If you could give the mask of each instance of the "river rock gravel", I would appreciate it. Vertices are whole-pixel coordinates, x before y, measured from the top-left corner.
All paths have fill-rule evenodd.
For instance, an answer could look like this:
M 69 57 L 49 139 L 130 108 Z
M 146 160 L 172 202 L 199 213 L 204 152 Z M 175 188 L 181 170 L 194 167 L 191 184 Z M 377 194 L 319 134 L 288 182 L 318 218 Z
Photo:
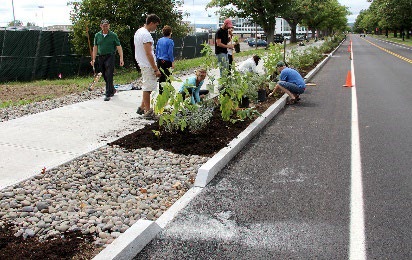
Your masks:
M 181 155 L 162 150 L 155 151 L 150 148 L 144 148 L 131 151 L 127 151 L 118 147 L 105 146 L 56 168 L 46 171 L 16 185 L 5 188 L 0 193 L 0 226 L 4 226 L 6 222 L 12 222 L 17 228 L 14 236 L 30 237 L 35 235 L 42 239 L 67 231 L 79 230 L 84 234 L 92 234 L 95 238 L 96 245 L 104 246 L 110 243 L 139 219 L 155 220 L 185 193 L 193 185 L 198 168 L 210 158 L 195 155 L 191 156 Z

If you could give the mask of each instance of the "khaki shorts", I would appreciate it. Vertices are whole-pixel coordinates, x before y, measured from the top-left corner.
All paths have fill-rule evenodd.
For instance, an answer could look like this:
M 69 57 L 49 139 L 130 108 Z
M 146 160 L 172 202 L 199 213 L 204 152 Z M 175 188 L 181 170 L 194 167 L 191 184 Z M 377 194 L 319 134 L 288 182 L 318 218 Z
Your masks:
M 153 91 L 157 88 L 158 84 L 158 79 L 155 74 L 153 69 L 150 67 L 141 67 L 142 79 L 143 81 L 142 86 L 142 90 L 145 91 Z

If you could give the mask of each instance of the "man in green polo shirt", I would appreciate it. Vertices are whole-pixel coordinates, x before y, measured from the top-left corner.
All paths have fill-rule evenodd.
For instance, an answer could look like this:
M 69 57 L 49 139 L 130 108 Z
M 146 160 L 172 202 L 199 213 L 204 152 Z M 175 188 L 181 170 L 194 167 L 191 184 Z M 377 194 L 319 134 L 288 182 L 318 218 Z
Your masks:
M 115 55 L 117 49 L 120 57 L 120 66 L 124 66 L 123 56 L 123 52 L 118 36 L 114 32 L 110 31 L 110 25 L 108 20 L 105 19 L 101 21 L 100 27 L 103 30 L 95 34 L 93 51 L 91 65 L 94 66 L 95 61 L 98 54 L 97 61 L 98 65 L 106 83 L 106 89 L 104 101 L 109 101 L 112 96 L 114 96 L 115 90 L 113 83 L 113 78 L 115 59 Z

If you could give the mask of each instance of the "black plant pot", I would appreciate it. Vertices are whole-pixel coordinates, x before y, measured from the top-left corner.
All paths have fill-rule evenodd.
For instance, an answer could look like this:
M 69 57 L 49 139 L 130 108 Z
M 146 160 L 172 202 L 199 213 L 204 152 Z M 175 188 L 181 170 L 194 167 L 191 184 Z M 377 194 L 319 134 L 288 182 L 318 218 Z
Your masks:
M 240 44 L 238 43 L 234 45 L 234 49 L 236 53 L 239 53 L 240 51 Z
M 266 101 L 267 98 L 266 93 L 266 89 L 259 89 L 258 92 L 258 102 L 262 102 Z
M 248 108 L 249 106 L 249 97 L 244 96 L 244 98 L 243 96 L 239 105 L 239 108 Z

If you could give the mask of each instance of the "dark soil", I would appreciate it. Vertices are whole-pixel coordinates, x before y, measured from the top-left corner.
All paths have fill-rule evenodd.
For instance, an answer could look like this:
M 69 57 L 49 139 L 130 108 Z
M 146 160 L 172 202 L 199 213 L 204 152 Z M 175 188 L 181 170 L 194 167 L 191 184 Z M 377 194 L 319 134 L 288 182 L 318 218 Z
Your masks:
M 238 136 L 255 118 L 233 123 L 222 120 L 219 109 L 216 109 L 207 127 L 195 134 L 185 131 L 183 132 L 169 133 L 159 128 L 158 122 L 147 125 L 143 128 L 111 143 L 108 145 L 117 145 L 123 148 L 130 150 L 147 147 L 150 147 L 155 150 L 163 149 L 178 154 L 193 155 L 212 156 L 225 146 L 232 140 Z M 255 104 L 256 109 L 259 113 L 263 113 L 267 108 L 275 102 L 279 98 L 271 97 L 264 102 Z M 162 132 L 159 137 L 154 134 L 153 130 Z
M 21 237 L 15 237 L 12 225 L 7 224 L 5 228 L 0 228 L 0 259 L 4 260 L 19 259 L 19 260 L 26 259 L 91 259 L 95 254 L 95 249 L 92 245 L 93 237 L 90 235 L 83 235 L 80 231 L 70 232 L 65 232 L 62 238 L 61 236 L 50 238 L 44 241 L 40 241 L 35 237 L 24 239 Z

